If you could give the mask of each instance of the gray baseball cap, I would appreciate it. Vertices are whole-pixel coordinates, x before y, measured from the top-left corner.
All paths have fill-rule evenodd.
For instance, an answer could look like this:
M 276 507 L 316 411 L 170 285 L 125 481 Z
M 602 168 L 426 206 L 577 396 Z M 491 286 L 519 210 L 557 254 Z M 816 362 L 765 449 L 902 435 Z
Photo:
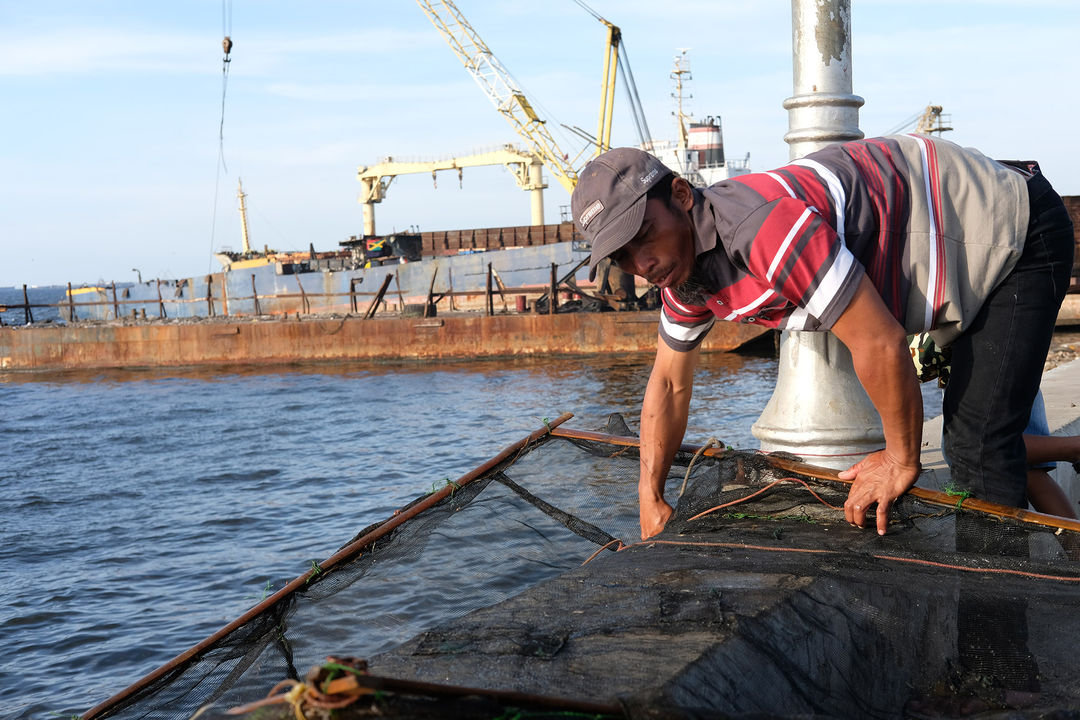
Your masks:
M 630 241 L 639 231 L 645 213 L 646 192 L 672 171 L 653 155 L 635 148 L 615 148 L 602 154 L 588 163 L 581 172 L 571 199 L 571 207 L 574 220 L 579 230 L 591 244 L 590 279 L 595 275 L 596 265 Z

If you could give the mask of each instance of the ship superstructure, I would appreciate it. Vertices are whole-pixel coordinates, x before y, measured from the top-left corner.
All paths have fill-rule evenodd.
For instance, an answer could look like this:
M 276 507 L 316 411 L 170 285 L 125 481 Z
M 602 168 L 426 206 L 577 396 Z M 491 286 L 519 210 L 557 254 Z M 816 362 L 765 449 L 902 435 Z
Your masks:
M 676 86 L 672 96 L 675 102 L 676 139 L 672 141 L 652 141 L 641 147 L 651 152 L 669 167 L 694 185 L 704 187 L 731 177 L 750 173 L 749 154 L 742 160 L 728 160 L 725 155 L 721 121 L 718 116 L 709 116 L 696 121 L 686 108 L 687 84 L 692 78 L 690 65 L 686 49 L 674 57 L 674 65 L 671 76 Z

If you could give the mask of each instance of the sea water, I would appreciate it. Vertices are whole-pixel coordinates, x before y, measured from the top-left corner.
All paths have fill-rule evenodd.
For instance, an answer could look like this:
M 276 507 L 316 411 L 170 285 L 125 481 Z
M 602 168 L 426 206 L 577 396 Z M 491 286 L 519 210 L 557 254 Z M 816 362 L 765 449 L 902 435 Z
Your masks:
M 430 364 L 347 364 L 248 369 L 235 367 L 131 371 L 0 374 L 0 718 L 68 717 L 86 711 L 202 640 L 332 553 L 367 525 L 385 519 L 411 500 L 459 477 L 565 411 L 576 414 L 565 426 L 600 431 L 613 411 L 623 414 L 634 430 L 651 364 L 651 356 L 561 358 Z M 700 445 L 711 436 L 737 448 L 757 447 L 749 429 L 769 399 L 777 376 L 774 357 L 709 353 L 698 371 L 686 441 Z
M 457 478 L 565 411 L 576 413 L 567 427 L 601 430 L 610 412 L 621 412 L 635 428 L 651 358 L 636 356 L 438 364 L 347 365 L 274 368 L 0 374 L 0 718 L 69 716 L 86 711 L 206 637 L 349 541 L 356 532 L 449 479 Z M 776 376 L 773 358 L 720 354 L 704 356 L 686 441 L 701 442 L 712 435 L 734 446 L 755 447 L 749 428 L 768 398 Z

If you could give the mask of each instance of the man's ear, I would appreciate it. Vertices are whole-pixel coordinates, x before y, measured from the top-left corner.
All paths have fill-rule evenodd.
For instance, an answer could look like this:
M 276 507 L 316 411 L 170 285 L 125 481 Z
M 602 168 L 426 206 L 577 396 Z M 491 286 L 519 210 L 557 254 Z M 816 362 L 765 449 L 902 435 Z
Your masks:
M 693 207 L 694 201 L 692 187 L 687 180 L 681 177 L 675 177 L 672 181 L 672 192 L 671 197 L 676 206 L 685 211 L 689 211 Z

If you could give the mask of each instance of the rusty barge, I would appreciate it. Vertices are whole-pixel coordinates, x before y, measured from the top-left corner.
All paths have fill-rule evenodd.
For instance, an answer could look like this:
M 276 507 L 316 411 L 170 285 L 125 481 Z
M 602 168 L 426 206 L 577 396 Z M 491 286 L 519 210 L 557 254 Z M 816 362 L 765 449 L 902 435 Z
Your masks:
M 229 318 L 184 322 L 154 321 L 60 326 L 0 327 L 0 370 L 59 370 L 239 364 L 269 364 L 317 362 L 423 360 L 650 352 L 656 349 L 657 312 L 636 311 L 615 313 L 501 314 L 464 313 L 434 318 L 390 316 L 365 319 L 361 316 L 280 318 Z M 756 342 L 771 342 L 770 330 L 727 323 L 710 333 L 704 351 L 732 351 Z
M 64 323 L 0 327 L 0 370 L 63 370 L 204 365 L 453 359 L 650 352 L 655 349 L 658 319 L 655 294 L 627 277 L 588 277 L 589 246 L 580 240 L 572 224 L 494 228 L 343 241 L 341 252 L 263 253 L 224 257 L 225 269 L 204 277 L 71 289 L 56 307 Z M 724 323 L 712 331 L 704 351 L 732 351 L 758 341 L 767 346 L 773 339 L 768 329 Z

